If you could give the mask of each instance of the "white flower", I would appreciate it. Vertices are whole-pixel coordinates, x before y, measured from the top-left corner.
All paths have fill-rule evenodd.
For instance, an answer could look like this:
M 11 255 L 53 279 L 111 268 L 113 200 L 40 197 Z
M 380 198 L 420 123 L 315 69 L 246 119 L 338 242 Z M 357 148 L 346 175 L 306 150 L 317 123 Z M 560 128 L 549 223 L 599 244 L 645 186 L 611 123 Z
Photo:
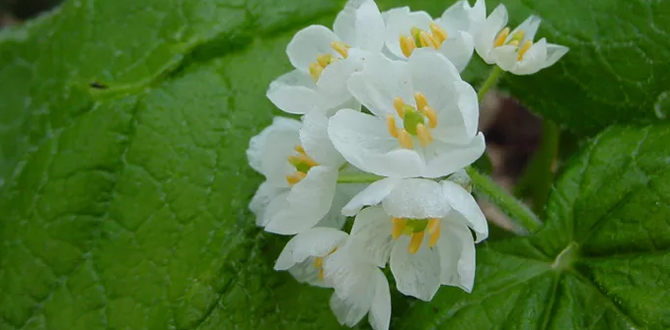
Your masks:
M 474 7 L 470 7 L 466 0 L 461 0 L 447 9 L 440 18 L 433 20 L 428 13 L 421 11 L 413 12 L 407 7 L 396 8 L 384 13 L 386 28 L 386 46 L 391 54 L 398 59 L 408 59 L 416 48 L 433 49 L 445 56 L 454 64 L 459 71 L 463 71 L 467 65 L 473 53 L 474 43 L 470 31 L 471 26 L 476 18 L 480 16 L 485 16 L 485 6 L 482 0 L 478 0 Z
M 383 176 L 396 177 L 426 177 L 433 178 L 447 175 L 472 163 L 483 153 L 485 146 L 483 134 L 477 132 L 479 109 L 477 97 L 473 88 L 461 79 L 457 70 L 443 55 L 417 50 L 407 62 L 391 60 L 380 54 L 369 58 L 363 71 L 353 75 L 348 84 L 352 94 L 375 115 L 370 115 L 350 109 L 339 110 L 329 121 L 328 133 L 335 148 L 344 156 L 347 161 L 361 170 Z
M 510 33 L 510 27 L 506 27 L 508 19 L 506 7 L 500 4 L 489 16 L 481 26 L 475 31 L 475 48 L 480 57 L 488 64 L 496 64 L 502 69 L 517 75 L 527 75 L 535 73 L 556 63 L 562 56 L 568 52 L 569 48 L 561 45 L 549 44 L 544 37 L 534 44 L 533 40 L 540 24 L 540 18 L 532 15 Z
M 295 234 L 310 228 L 318 223 L 322 226 L 340 227 L 346 219 L 338 212 L 352 194 L 347 187 L 337 187 L 338 169 L 345 162 L 329 141 L 326 132 L 327 118 L 322 114 L 314 112 L 305 116 L 302 123 L 295 120 L 278 117 L 274 119 L 273 124 L 251 139 L 247 155 L 251 166 L 266 177 L 266 181 L 258 189 L 249 206 L 257 217 L 257 224 L 264 227 L 267 231 L 282 234 Z
M 389 326 L 391 311 L 390 292 L 388 283 L 383 273 L 370 259 L 363 247 L 348 239 L 348 235 L 341 231 L 329 228 L 320 228 L 316 227 L 301 233 L 292 238 L 281 253 L 275 265 L 276 270 L 287 270 L 300 281 L 323 287 L 331 287 L 335 289 L 330 301 L 330 306 L 340 323 L 352 327 L 363 318 L 365 314 L 369 314 L 369 322 L 375 330 L 386 330 Z
M 488 236 L 488 227 L 484 216 L 472 196 L 459 185 L 449 180 L 445 180 L 440 183 L 424 179 L 398 179 L 388 178 L 374 183 L 351 200 L 343 210 L 344 215 L 357 214 L 351 233 L 351 237 L 365 246 L 378 266 L 383 267 L 390 260 L 390 268 L 396 280 L 398 291 L 427 301 L 431 300 L 441 285 L 457 286 L 470 293 L 474 284 L 475 256 L 474 240 L 468 227 L 474 230 L 477 237 L 476 242 L 480 242 Z M 381 203 L 381 207 L 377 206 L 369 207 L 359 212 L 364 205 L 375 205 Z
M 333 28 L 334 32 L 322 25 L 312 25 L 298 32 L 287 47 L 287 56 L 296 70 L 284 75 L 272 82 L 266 96 L 280 109 L 289 113 L 304 114 L 315 110 L 336 108 L 350 100 L 351 96 L 347 89 L 347 81 L 352 73 L 361 68 L 368 52 L 376 53 L 381 51 L 384 41 L 384 23 L 380 12 L 373 0 L 350 0 L 336 18 Z

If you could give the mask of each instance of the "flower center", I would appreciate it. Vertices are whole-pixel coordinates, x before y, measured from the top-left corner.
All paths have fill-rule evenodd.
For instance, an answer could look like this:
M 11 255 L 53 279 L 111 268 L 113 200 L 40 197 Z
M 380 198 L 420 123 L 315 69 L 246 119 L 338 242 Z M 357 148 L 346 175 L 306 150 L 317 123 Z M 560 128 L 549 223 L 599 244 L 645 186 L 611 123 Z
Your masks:
M 309 67 L 309 71 L 311 76 L 316 83 L 319 80 L 320 76 L 327 66 L 336 61 L 340 59 L 329 53 L 327 54 L 320 55 L 316 57 L 316 62 L 310 63 Z M 348 57 L 348 50 L 350 46 L 340 41 L 331 41 L 331 47 L 344 59 Z
M 530 40 L 526 40 L 520 47 L 520 42 L 523 41 L 525 33 L 522 29 L 516 32 L 510 37 L 509 35 L 510 31 L 510 27 L 506 27 L 501 31 L 499 32 L 494 40 L 494 47 L 499 47 L 505 45 L 510 45 L 515 46 L 518 53 L 517 61 L 521 61 L 524 55 L 530 48 L 534 43 Z
M 440 224 L 439 219 L 435 218 L 425 219 L 417 219 L 399 218 L 391 217 L 392 225 L 392 237 L 394 240 L 398 238 L 402 235 L 406 235 L 411 237 L 409 246 L 407 251 L 411 254 L 415 254 L 421 247 L 426 231 L 430 237 L 429 240 L 429 247 L 434 247 L 438 242 L 440 235 Z
M 334 247 L 329 253 L 322 257 L 315 257 L 314 260 L 314 265 L 313 263 L 314 268 L 318 270 L 318 274 L 319 280 L 323 281 L 324 273 L 323 265 L 324 259 L 337 251 L 337 247 Z
M 436 111 L 428 105 L 425 95 L 417 91 L 414 96 L 416 108 L 404 102 L 400 97 L 396 97 L 393 101 L 395 109 L 398 115 L 403 121 L 403 129 L 399 129 L 396 125 L 396 121 L 395 116 L 391 115 L 387 116 L 387 127 L 390 135 L 397 139 L 401 147 L 408 149 L 413 149 L 412 135 L 418 137 L 421 142 L 422 146 L 426 146 L 432 142 L 433 138 L 429 130 L 436 127 L 438 120 Z
M 432 21 L 429 26 L 430 28 L 430 32 L 422 30 L 416 27 L 412 27 L 410 31 L 410 36 L 402 35 L 399 38 L 401 51 L 406 57 L 410 57 L 413 52 L 416 48 L 429 47 L 435 49 L 439 49 L 441 45 L 448 37 L 448 35 L 444 29 Z
M 297 155 L 293 155 L 288 158 L 288 162 L 295 167 L 296 171 L 294 174 L 288 175 L 287 174 L 286 179 L 290 186 L 292 186 L 296 184 L 306 177 L 309 170 L 313 167 L 319 165 L 318 163 L 308 156 L 302 146 L 295 146 L 294 150 L 297 152 Z

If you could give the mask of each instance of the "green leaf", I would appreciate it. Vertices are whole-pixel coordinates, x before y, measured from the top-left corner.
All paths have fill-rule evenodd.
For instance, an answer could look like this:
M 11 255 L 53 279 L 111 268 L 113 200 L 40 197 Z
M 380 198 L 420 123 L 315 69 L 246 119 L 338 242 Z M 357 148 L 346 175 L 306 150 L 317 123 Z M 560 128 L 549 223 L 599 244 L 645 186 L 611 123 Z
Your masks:
M 404 316 L 397 328 L 428 329 L 654 329 L 670 329 L 670 296 L 666 295 L 670 288 L 670 203 L 670 173 L 667 169 L 670 162 L 670 126 L 651 126 L 644 128 L 612 128 L 598 136 L 589 147 L 564 173 L 550 197 L 546 226 L 535 235 L 487 244 L 478 249 L 476 283 L 473 293 L 468 294 L 454 288 L 443 287 L 431 303 L 416 303 Z
M 571 50 L 555 66 L 530 76 L 520 76 L 506 75 L 504 81 L 512 94 L 536 112 L 562 126 L 584 133 L 594 133 L 610 125 L 618 123 L 650 123 L 670 120 L 670 79 L 666 73 L 670 71 L 670 24 L 665 18 L 670 12 L 670 3 L 663 1 L 653 2 L 621 0 L 603 0 L 585 1 L 577 0 L 555 1 L 541 0 L 535 1 L 505 0 L 511 23 L 516 25 L 533 13 L 543 18 L 538 37 L 546 37 L 549 42 L 568 46 Z M 501 1 L 486 1 L 489 12 Z

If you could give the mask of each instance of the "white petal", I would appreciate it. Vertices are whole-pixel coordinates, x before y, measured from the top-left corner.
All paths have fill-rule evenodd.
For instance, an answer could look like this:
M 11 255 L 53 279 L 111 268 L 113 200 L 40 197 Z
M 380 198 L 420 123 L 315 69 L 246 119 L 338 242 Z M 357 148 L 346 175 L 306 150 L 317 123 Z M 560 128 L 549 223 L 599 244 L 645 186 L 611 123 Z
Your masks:
M 298 281 L 302 283 L 307 283 L 311 285 L 320 287 L 324 287 L 328 288 L 330 286 L 320 279 L 319 275 L 320 269 L 315 267 L 314 268 L 315 258 L 311 257 L 301 262 L 296 264 L 288 269 L 289 273 Z
M 441 17 L 434 21 L 446 31 L 450 39 L 453 33 L 460 31 L 469 31 L 471 22 L 470 19 L 470 13 L 471 9 L 467 0 L 460 0 L 445 10 Z
M 388 133 L 385 120 L 348 109 L 343 109 L 330 118 L 328 130 L 329 136 L 333 144 L 349 163 L 364 171 L 383 176 L 396 177 L 404 177 L 421 176 L 425 167 L 424 162 L 416 151 L 399 148 L 397 140 Z
M 330 307 L 340 324 L 352 327 L 356 325 L 365 315 L 369 311 L 371 296 L 354 296 L 347 299 L 340 298 L 336 292 L 331 296 L 330 303 Z
M 406 236 L 402 236 L 395 241 L 391 254 L 390 261 L 390 267 L 396 281 L 397 288 L 401 293 L 418 298 L 425 301 L 430 301 L 438 290 L 440 285 L 440 270 L 439 255 L 436 249 L 428 247 L 427 243 L 428 239 L 424 237 L 424 243 L 419 250 L 414 254 L 409 254 L 408 249 L 410 238 Z
M 400 47 L 399 38 L 402 36 L 410 36 L 411 34 L 410 30 L 414 27 L 424 30 L 430 31 L 429 25 L 432 21 L 432 18 L 427 13 L 422 11 L 415 12 L 411 12 L 407 6 L 396 10 L 392 10 L 388 12 L 388 16 L 386 22 L 386 46 L 392 54 L 399 58 L 405 58 Z
M 479 206 L 471 194 L 461 186 L 449 180 L 445 180 L 441 182 L 444 195 L 455 212 L 452 212 L 449 217 L 458 220 L 460 220 L 475 231 L 477 238 L 476 243 L 480 242 L 488 237 L 488 225 L 485 217 Z
M 548 43 L 547 46 L 547 58 L 545 63 L 544 64 L 545 68 L 550 66 L 554 64 L 563 56 L 569 51 L 569 48 L 561 45 L 554 44 Z
M 467 66 L 472 56 L 474 49 L 474 42 L 472 37 L 468 32 L 462 31 L 456 32 L 446 40 L 442 44 L 438 52 L 446 57 L 452 62 L 459 72 L 462 72 Z
M 383 199 L 382 205 L 386 213 L 394 217 L 418 219 L 441 218 L 445 216 L 449 213 L 450 209 L 448 202 L 444 197 L 441 185 L 433 180 L 423 179 L 404 179 L 397 183 L 389 195 Z
M 386 278 L 381 270 L 375 270 L 375 291 L 369 313 L 369 322 L 374 330 L 386 330 L 389 328 L 391 313 L 391 301 L 389 285 Z
M 507 11 L 504 5 L 500 4 L 487 18 L 480 28 L 477 28 L 474 36 L 475 44 L 475 48 L 480 57 L 488 64 L 495 64 L 495 59 L 491 53 L 494 46 L 494 41 L 498 33 L 506 26 L 508 18 Z
M 429 178 L 435 178 L 448 175 L 471 164 L 479 158 L 483 153 L 485 149 L 485 143 L 483 134 L 479 133 L 468 145 L 453 145 L 441 142 L 436 140 L 425 148 L 426 160 L 426 168 L 422 176 Z
M 413 86 L 412 86 L 409 73 L 404 62 L 390 60 L 385 56 L 381 54 L 373 54 L 367 58 L 363 71 L 352 75 L 348 84 L 348 89 L 354 97 L 376 115 L 384 118 L 388 115 L 394 115 L 393 98 L 400 97 L 407 102 L 411 102 L 413 95 Z
M 441 219 L 441 235 L 437 245 L 440 254 L 441 276 L 441 284 L 459 287 L 467 292 L 471 292 L 474 284 L 475 272 L 475 248 L 471 233 L 467 227 L 461 223 L 453 221 L 449 219 Z
M 330 64 L 323 71 L 317 83 L 320 107 L 326 109 L 335 107 L 353 98 L 347 87 L 347 83 L 352 74 L 362 67 L 360 59 L 352 58 L 353 59 L 340 60 Z
M 361 243 L 365 248 L 373 262 L 380 267 L 385 267 L 390 255 L 392 246 L 392 229 L 391 220 L 388 214 L 380 207 L 370 207 L 359 212 L 355 219 L 351 232 L 351 238 Z
M 305 231 L 295 236 L 289 241 L 280 255 L 275 265 L 275 270 L 285 270 L 293 266 L 298 263 L 305 261 L 308 257 L 323 257 L 330 253 L 331 251 L 345 242 L 348 236 L 345 232 L 330 228 L 323 228 L 317 227 Z
M 451 99 L 457 96 L 455 92 L 453 83 L 461 80 L 459 73 L 455 66 L 445 57 L 435 52 L 420 49 L 414 52 L 414 53 L 406 64 L 411 76 L 412 85 L 415 92 L 420 92 L 425 94 L 429 105 L 439 112 L 441 108 L 448 104 L 453 103 Z M 405 100 L 405 102 L 414 105 L 414 99 Z
M 289 208 L 288 197 L 290 191 L 287 187 L 284 191 L 274 197 L 267 205 L 261 216 L 257 216 L 256 223 L 258 226 L 265 227 L 274 218 L 278 215 L 284 214 L 289 212 Z
M 300 122 L 295 120 L 281 117 L 275 117 L 272 124 L 250 140 L 249 147 L 246 152 L 251 167 L 260 173 L 266 176 L 267 180 L 280 187 L 285 180 L 285 175 L 290 174 L 294 170 L 288 162 L 288 158 L 293 152 L 293 147 L 299 143 L 298 134 L 301 124 Z
M 472 190 L 470 189 L 471 185 L 471 179 L 470 177 L 464 169 L 460 169 L 452 174 L 447 178 L 448 180 L 453 182 L 464 188 L 467 191 Z
M 494 48 L 491 52 L 492 56 L 495 57 L 495 61 L 498 66 L 505 71 L 508 71 L 516 74 L 519 63 L 517 60 L 518 56 L 517 47 L 512 45 L 505 45 Z
M 325 166 L 315 166 L 310 169 L 304 179 L 292 187 L 288 196 L 289 209 L 284 212 L 280 212 L 274 216 L 272 218 L 265 228 L 266 231 L 285 235 L 295 234 L 306 230 L 313 227 L 317 223 L 327 214 L 331 207 L 333 201 L 338 173 L 337 168 L 333 168 Z
M 519 42 L 521 46 L 527 40 L 533 41 L 536 33 L 539 28 L 540 22 L 541 24 L 541 19 L 537 16 L 531 15 L 523 22 L 509 34 L 508 40 L 511 39 L 514 34 L 518 31 L 523 30 L 524 32 L 524 38 Z
M 296 114 L 304 114 L 320 108 L 319 100 L 313 79 L 308 74 L 298 70 L 294 70 L 279 77 L 271 83 L 266 95 L 275 106 L 286 112 Z
M 370 51 L 378 52 L 382 49 L 384 42 L 385 25 L 381 14 L 375 2 L 371 0 L 350 0 L 336 18 L 334 25 L 334 31 L 346 44 Z
M 297 32 L 287 47 L 287 54 L 292 65 L 297 69 L 305 73 L 309 73 L 309 64 L 316 61 L 317 56 L 327 54 L 331 54 L 334 56 L 338 56 L 331 46 L 331 42 L 340 40 L 332 31 L 325 27 L 320 25 L 312 25 Z
M 259 187 L 252 199 L 249 205 L 249 209 L 256 215 L 256 224 L 259 226 L 264 226 L 267 220 L 264 216 L 270 202 L 275 198 L 281 194 L 288 191 L 290 189 L 286 186 L 278 186 L 268 182 L 269 181 L 264 181 Z
M 335 252 L 324 259 L 323 266 L 323 272 L 325 281 L 333 287 L 340 298 L 345 299 L 355 298 L 368 292 L 368 309 L 371 300 L 374 288 L 372 286 L 373 274 L 372 272 L 378 268 L 372 262 L 366 252 L 365 247 L 355 240 L 350 239 Z
M 340 167 L 344 162 L 344 160 L 334 147 L 330 141 L 327 130 L 328 126 L 328 119 L 324 114 L 317 112 L 313 112 L 303 116 L 303 124 L 299 134 L 301 143 L 306 153 L 318 163 L 323 165 L 327 165 L 333 167 Z
M 352 197 L 359 193 L 365 188 L 363 184 L 337 184 L 335 195 L 329 213 L 316 225 L 320 227 L 329 227 L 339 229 L 341 229 L 345 223 L 347 218 L 341 211 L 344 206 L 350 201 Z
M 391 193 L 397 183 L 401 181 L 401 179 L 387 178 L 372 183 L 365 189 L 355 196 L 346 204 L 342 210 L 342 213 L 347 216 L 355 216 L 363 207 L 378 204 Z

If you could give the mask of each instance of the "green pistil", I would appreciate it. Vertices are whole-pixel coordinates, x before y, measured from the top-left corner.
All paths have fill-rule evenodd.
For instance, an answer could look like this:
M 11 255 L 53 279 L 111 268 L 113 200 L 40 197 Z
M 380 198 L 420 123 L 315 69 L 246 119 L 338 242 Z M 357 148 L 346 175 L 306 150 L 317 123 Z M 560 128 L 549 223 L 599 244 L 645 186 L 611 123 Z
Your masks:
M 404 234 L 411 235 L 411 234 L 421 232 L 425 230 L 429 222 L 425 219 L 407 219 Z
M 424 124 L 425 120 L 424 116 L 420 113 L 410 106 L 406 106 L 405 108 L 403 122 L 404 129 L 410 134 L 416 136 L 417 134 L 417 124 Z

